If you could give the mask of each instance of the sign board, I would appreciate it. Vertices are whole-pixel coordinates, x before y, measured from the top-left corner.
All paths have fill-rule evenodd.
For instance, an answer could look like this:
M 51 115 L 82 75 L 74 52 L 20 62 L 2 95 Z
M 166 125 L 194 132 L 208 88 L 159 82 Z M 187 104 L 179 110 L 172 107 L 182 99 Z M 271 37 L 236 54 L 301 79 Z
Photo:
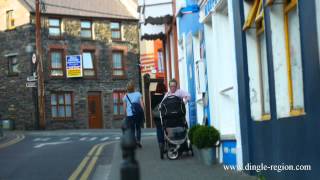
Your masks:
M 29 82 L 37 81 L 37 78 L 34 76 L 28 76 L 27 79 L 28 83 Z
M 26 85 L 26 87 L 30 88 L 34 88 L 37 87 L 37 82 L 27 82 Z
M 70 55 L 66 56 L 66 70 L 67 78 L 83 77 L 82 66 L 82 56 L 80 55 Z
M 32 58 L 32 63 L 35 64 L 36 62 L 36 56 L 34 52 Z

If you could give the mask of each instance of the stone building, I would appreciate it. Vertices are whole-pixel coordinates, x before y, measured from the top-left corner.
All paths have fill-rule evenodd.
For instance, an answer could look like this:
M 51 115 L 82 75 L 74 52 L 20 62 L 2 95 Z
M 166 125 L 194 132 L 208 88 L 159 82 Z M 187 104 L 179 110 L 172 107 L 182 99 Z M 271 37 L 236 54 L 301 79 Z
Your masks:
M 45 81 L 45 123 L 45 129 L 80 128 L 119 128 L 123 117 L 123 111 L 121 98 L 124 94 L 126 85 L 129 80 L 134 80 L 139 90 L 139 47 L 138 22 L 136 14 L 136 2 L 132 0 L 93 0 L 80 4 L 75 0 L 62 1 L 52 0 L 47 0 L 41 5 L 42 15 L 41 22 L 42 26 L 41 31 L 42 55 Z M 34 0 L 1 0 L 0 5 L 0 111 L 3 118 L 13 120 L 17 129 L 34 129 L 41 123 L 37 121 L 36 88 L 26 88 L 27 76 L 32 76 L 34 68 L 31 59 L 35 49 L 35 5 Z M 72 77 L 71 71 L 66 69 L 73 65 L 68 61 L 74 57 L 80 57 L 80 74 Z

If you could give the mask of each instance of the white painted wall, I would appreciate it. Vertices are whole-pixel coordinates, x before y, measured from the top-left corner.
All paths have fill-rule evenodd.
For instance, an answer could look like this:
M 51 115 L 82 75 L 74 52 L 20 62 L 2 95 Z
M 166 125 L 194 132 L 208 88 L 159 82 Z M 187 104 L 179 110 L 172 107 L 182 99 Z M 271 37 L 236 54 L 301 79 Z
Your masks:
M 219 5 L 216 12 L 213 13 L 211 19 L 212 23 L 212 27 L 210 27 L 210 23 L 205 24 L 206 50 L 206 55 L 208 66 L 208 82 L 210 106 L 210 110 L 211 124 L 219 130 L 222 136 L 235 136 L 237 143 L 237 163 L 242 165 L 242 155 L 241 136 L 239 114 L 238 91 L 237 78 L 234 37 L 235 35 L 233 29 L 233 19 L 232 0 L 223 0 Z M 222 148 L 220 148 L 220 162 L 222 162 Z
M 174 59 L 175 61 L 175 57 L 174 42 L 173 34 L 171 31 L 170 36 L 170 47 L 171 63 L 171 67 L 172 71 L 171 74 L 172 78 L 175 78 L 175 74 L 176 74 L 175 70 L 174 66 L 175 68 L 175 63 Z

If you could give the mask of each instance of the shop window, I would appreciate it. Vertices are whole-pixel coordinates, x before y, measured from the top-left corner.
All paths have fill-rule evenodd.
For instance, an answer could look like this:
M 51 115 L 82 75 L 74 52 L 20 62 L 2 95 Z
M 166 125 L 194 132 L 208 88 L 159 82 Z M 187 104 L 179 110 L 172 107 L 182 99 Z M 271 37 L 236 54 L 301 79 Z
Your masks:
M 249 11 L 247 18 L 244 25 L 243 30 L 246 31 L 247 37 L 248 63 L 248 67 L 250 82 L 249 84 L 250 88 L 251 114 L 252 118 L 255 120 L 266 120 L 270 119 L 270 104 L 269 85 L 268 64 L 266 43 L 265 26 L 264 13 L 263 0 L 256 0 L 251 4 L 247 3 Z

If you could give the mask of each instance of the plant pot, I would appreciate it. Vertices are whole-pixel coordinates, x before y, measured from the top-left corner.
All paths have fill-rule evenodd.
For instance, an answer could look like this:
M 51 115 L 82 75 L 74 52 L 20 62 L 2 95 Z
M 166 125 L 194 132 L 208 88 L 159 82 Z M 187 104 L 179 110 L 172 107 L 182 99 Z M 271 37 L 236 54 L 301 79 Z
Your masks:
M 202 162 L 206 165 L 210 166 L 216 163 L 217 162 L 216 159 L 216 148 L 206 148 L 202 149 L 198 149 L 201 159 Z
M 202 158 L 201 159 L 201 155 L 198 148 L 196 146 L 192 145 L 193 153 L 194 153 L 194 157 L 196 157 L 200 162 Z

